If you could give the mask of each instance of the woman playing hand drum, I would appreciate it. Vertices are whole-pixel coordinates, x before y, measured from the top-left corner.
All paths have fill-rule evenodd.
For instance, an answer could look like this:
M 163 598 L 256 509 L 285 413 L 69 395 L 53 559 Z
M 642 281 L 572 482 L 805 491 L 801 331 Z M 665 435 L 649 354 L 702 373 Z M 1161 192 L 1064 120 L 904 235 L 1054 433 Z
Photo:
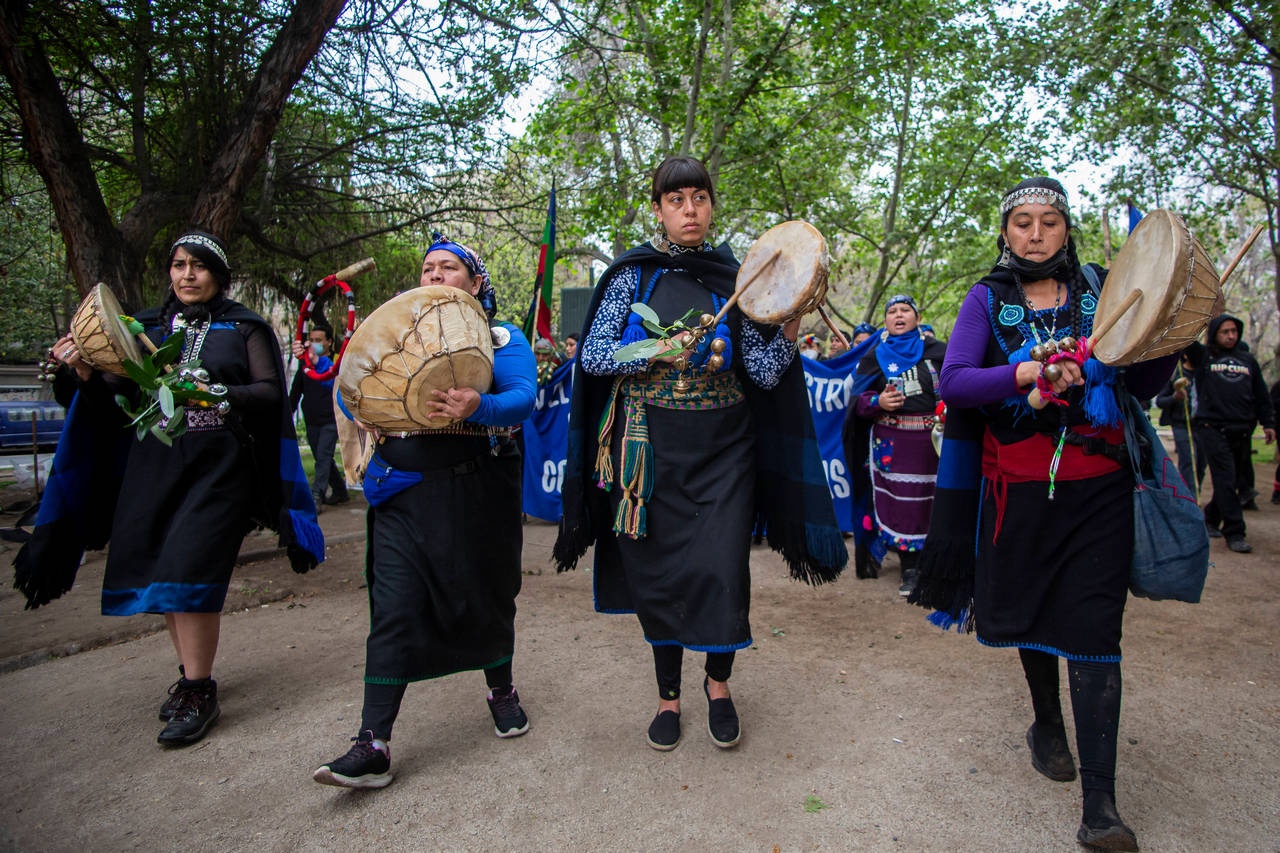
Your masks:
M 645 302 L 667 327 L 688 312 L 716 314 L 733 294 L 738 264 L 726 245 L 714 249 L 708 241 L 716 195 L 704 165 L 685 156 L 664 161 L 654 175 L 650 200 L 659 231 L 654 240 L 621 255 L 602 277 L 589 310 L 575 373 L 562 529 L 553 554 L 561 571 L 573 567 L 589 545 L 595 542 L 595 605 L 601 613 L 637 613 L 646 640 L 652 645 L 659 691 L 658 711 L 647 732 L 652 748 L 669 751 L 680 743 L 682 651 L 705 652 L 709 732 L 716 747 L 736 746 L 742 732 L 728 686 L 736 651 L 752 644 L 749 619 L 751 533 L 758 518 L 797 576 L 816 582 L 833 579 L 847 560 L 818 457 L 795 342 L 798 320 L 781 327 L 758 325 L 733 308 L 687 357 L 674 350 L 653 359 L 615 360 L 619 348 L 648 336 L 631 304 Z M 801 479 L 806 471 L 820 475 L 814 482 Z
M 153 345 L 176 335 L 185 341 L 179 363 L 199 361 L 212 388 L 224 394 L 220 406 L 180 408 L 174 416 L 186 418 L 186 430 L 166 444 L 148 432 L 139 442 L 129 438 L 120 490 L 96 511 L 114 515 L 102 594 L 103 614 L 163 613 L 182 673 L 159 712 L 166 725 L 158 738 L 160 745 L 179 746 L 199 741 L 221 714 L 212 670 L 220 633 L 220 614 L 243 537 L 257 524 L 279 529 L 297 571 L 306 571 L 323 558 L 323 541 L 307 494 L 292 514 L 285 504 L 291 483 L 281 482 L 281 453 L 291 445 L 298 478 L 303 476 L 292 439 L 279 347 L 270 326 L 260 316 L 226 297 L 231 272 L 224 245 L 215 235 L 191 230 L 173 242 L 168 263 L 169 290 L 161 307 L 136 315 Z M 74 370 L 81 384 L 71 417 L 90 416 L 99 429 L 132 436 L 112 396 L 138 397 L 133 382 L 92 369 L 69 335 L 53 347 L 58 360 Z M 102 479 L 86 484 L 100 489 Z
M 536 391 L 534 354 L 519 328 L 493 321 L 497 301 L 486 270 L 477 253 L 437 234 L 422 261 L 420 285 L 460 289 L 476 298 L 487 316 L 482 333 L 493 337 L 492 385 L 483 392 L 466 386 L 432 390 L 426 418 L 454 425 L 378 437 L 363 485 L 369 505 L 366 568 L 371 615 L 366 650 L 364 698 L 360 727 L 349 752 L 313 771 L 316 782 L 343 787 L 380 788 L 391 783 L 389 739 L 408 683 L 481 668 L 489 689 L 487 700 L 498 738 L 522 736 L 530 725 L 512 682 L 515 600 L 521 588 L 521 457 L 510 431 L 531 414 Z M 349 352 L 343 373 L 359 359 Z M 361 326 L 361 332 L 376 325 L 372 316 Z
M 1121 680 L 1120 638 L 1134 541 L 1133 474 L 1123 442 L 1122 418 L 1114 391 L 1118 372 L 1090 358 L 1083 366 L 1064 360 L 1061 375 L 1041 387 L 1058 395 L 1059 403 L 1032 410 L 1025 397 L 1044 369 L 1031 355 L 1033 346 L 1091 335 L 1104 269 L 1079 265 L 1065 190 L 1055 179 L 1034 178 L 1021 182 L 1001 199 L 1000 261 L 965 297 L 949 342 L 940 382 L 948 413 L 932 522 L 922 560 L 920 586 L 911 600 L 939 609 L 934 621 L 945 625 L 947 616 L 973 622 L 980 643 L 1018 648 L 1035 715 L 1026 736 L 1034 768 L 1055 782 L 1077 778 L 1061 712 L 1058 658 L 1066 658 L 1083 790 L 1083 817 L 1077 836 L 1082 843 L 1107 849 L 1137 850 L 1135 836 L 1116 812 L 1114 791 Z M 1125 369 L 1125 387 L 1139 398 L 1152 397 L 1172 370 L 1173 356 Z

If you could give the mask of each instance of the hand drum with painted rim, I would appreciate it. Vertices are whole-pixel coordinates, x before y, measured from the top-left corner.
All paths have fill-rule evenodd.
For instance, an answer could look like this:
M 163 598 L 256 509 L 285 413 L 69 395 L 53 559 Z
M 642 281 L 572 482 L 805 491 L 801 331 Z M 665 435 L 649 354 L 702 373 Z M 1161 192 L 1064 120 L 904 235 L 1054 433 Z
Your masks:
M 826 295 L 829 265 L 829 256 L 825 239 L 815 227 L 802 220 L 792 220 L 777 225 L 765 232 L 750 248 L 738 272 L 735 288 L 740 292 L 738 306 L 748 317 L 762 324 L 781 324 L 804 315 L 820 306 Z
M 441 428 L 454 424 L 455 420 L 430 413 L 427 403 L 435 402 L 432 391 L 469 387 L 484 393 L 491 387 L 493 371 L 493 343 L 488 319 L 477 300 L 459 288 L 432 285 L 413 289 L 384 302 L 362 322 L 352 335 L 338 373 L 338 389 L 348 410 L 360 423 L 388 432 Z
M 1091 353 L 1106 365 L 1123 366 L 1179 352 L 1195 340 L 1222 306 L 1218 275 L 1205 252 L 1179 215 L 1167 210 L 1154 210 L 1147 214 L 1129 236 L 1110 269 L 1096 309 L 1094 329 L 1101 329 L 1134 291 L 1141 291 L 1141 299 L 1115 319 L 1114 325 L 1099 336 Z
M 127 377 L 124 363 L 126 359 L 136 363 L 142 361 L 142 351 L 137 341 L 120 318 L 123 312 L 115 295 L 104 283 L 98 283 L 86 296 L 72 317 L 70 330 L 74 341 L 84 361 L 94 368 Z

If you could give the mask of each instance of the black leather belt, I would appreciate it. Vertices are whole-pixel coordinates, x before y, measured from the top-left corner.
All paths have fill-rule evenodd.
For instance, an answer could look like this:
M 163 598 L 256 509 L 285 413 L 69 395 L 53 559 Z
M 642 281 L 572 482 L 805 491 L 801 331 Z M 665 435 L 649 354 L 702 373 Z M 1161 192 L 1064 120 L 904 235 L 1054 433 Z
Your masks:
M 1100 437 L 1094 436 L 1085 436 L 1067 429 L 1064 437 L 1065 443 L 1080 446 L 1084 455 L 1102 455 L 1120 464 L 1127 464 L 1130 460 L 1126 443 L 1113 444 Z

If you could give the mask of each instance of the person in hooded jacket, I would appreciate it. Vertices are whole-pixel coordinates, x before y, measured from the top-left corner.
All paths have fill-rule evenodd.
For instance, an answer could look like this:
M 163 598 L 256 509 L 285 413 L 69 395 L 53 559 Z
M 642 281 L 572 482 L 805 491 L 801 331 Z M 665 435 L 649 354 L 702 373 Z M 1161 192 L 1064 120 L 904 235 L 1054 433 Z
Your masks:
M 1186 351 L 1194 369 L 1193 383 L 1197 393 L 1197 402 L 1192 424 L 1195 443 L 1205 457 L 1213 486 L 1213 499 L 1205 508 L 1205 522 L 1211 534 L 1219 530 L 1232 552 L 1249 553 L 1253 549 L 1246 537 L 1246 526 L 1237 487 L 1239 460 L 1249 458 L 1248 451 L 1256 425 L 1261 423 L 1267 444 L 1275 442 L 1275 414 L 1261 368 L 1242 341 L 1244 323 L 1234 316 L 1223 313 L 1209 322 L 1206 345 L 1195 343 Z

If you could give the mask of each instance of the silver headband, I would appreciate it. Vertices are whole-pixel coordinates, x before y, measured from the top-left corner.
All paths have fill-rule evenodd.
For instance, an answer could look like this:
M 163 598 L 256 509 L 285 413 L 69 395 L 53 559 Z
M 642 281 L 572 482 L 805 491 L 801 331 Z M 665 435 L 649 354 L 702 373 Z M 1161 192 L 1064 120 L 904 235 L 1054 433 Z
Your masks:
M 1041 187 L 1028 187 L 1014 190 L 1007 194 L 1001 201 L 1001 212 L 1002 216 L 1020 205 L 1036 203 L 1052 206 L 1065 216 L 1069 216 L 1069 208 L 1066 196 L 1052 189 Z
M 198 234 L 188 234 L 177 239 L 173 244 L 171 248 L 171 255 L 181 244 L 192 244 L 201 246 L 210 250 L 218 257 L 229 272 L 230 266 L 224 250 L 215 242 L 206 236 Z

